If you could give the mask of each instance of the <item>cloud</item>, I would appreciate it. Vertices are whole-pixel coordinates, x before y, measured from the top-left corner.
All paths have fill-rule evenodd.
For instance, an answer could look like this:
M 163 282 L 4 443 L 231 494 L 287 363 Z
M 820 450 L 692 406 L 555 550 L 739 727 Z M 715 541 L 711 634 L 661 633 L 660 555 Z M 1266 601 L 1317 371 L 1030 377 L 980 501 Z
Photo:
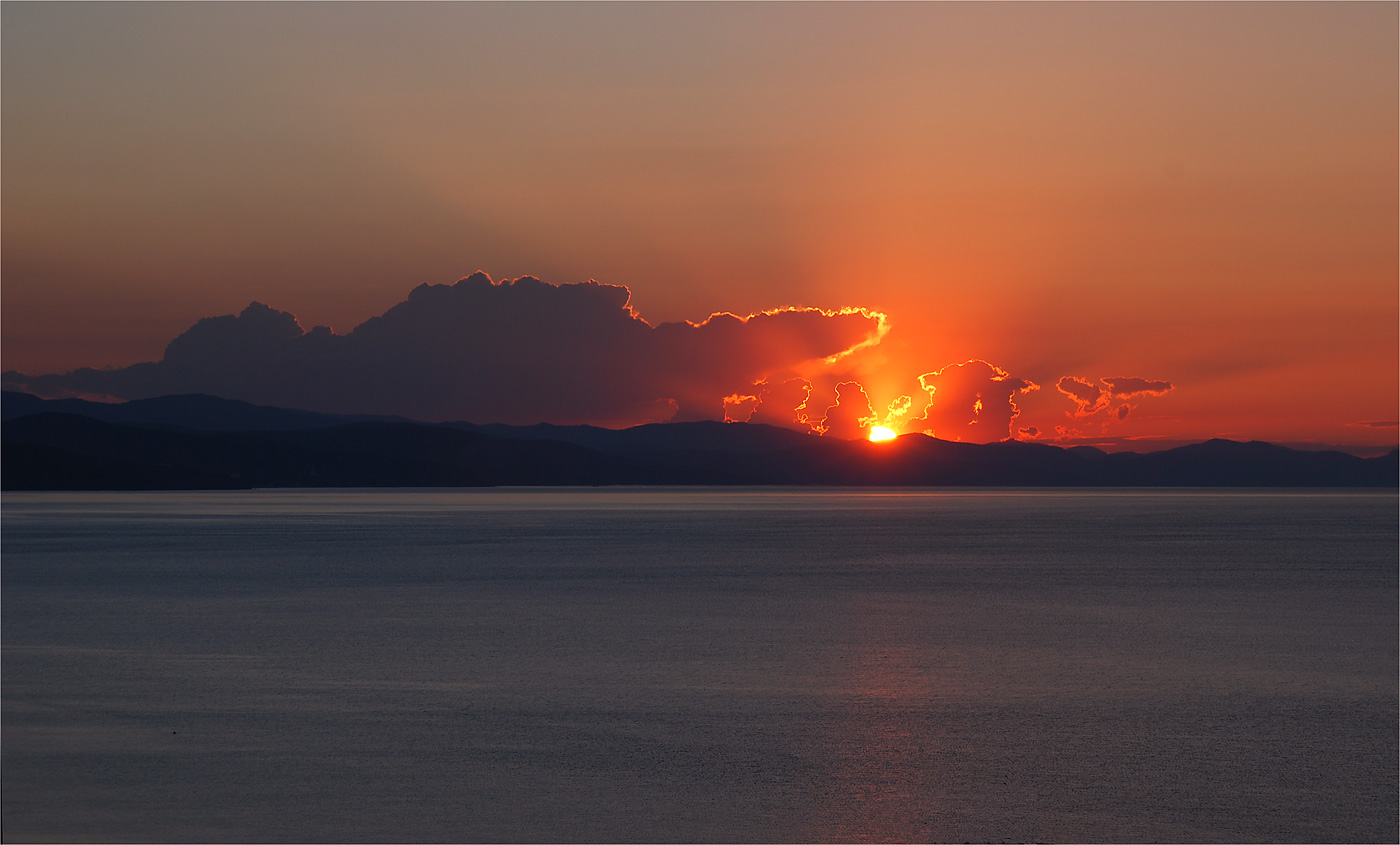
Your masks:
M 1161 396 L 1174 389 L 1174 385 L 1169 381 L 1151 380 L 1133 377 L 1101 378 L 1100 381 L 1107 385 L 1112 396 L 1118 398 L 1126 398 L 1137 395 L 1146 394 Z
M 1064 376 L 1056 382 L 1056 389 L 1076 403 L 1071 416 L 1077 420 L 1093 416 L 1111 407 L 1113 399 L 1126 399 L 1143 395 L 1162 396 L 1174 389 L 1172 382 L 1134 377 L 1099 378 L 1102 387 L 1086 379 L 1072 376 Z M 1125 402 L 1118 405 L 1103 419 L 1105 427 L 1113 420 L 1124 421 L 1136 406 Z
M 758 402 L 747 420 L 748 422 L 799 428 L 810 431 L 815 430 L 815 424 L 810 420 L 807 404 L 812 392 L 811 382 L 802 378 L 790 378 L 775 383 L 765 380 L 756 384 Z
M 677 421 L 718 418 L 718 398 L 734 388 L 751 385 L 774 374 L 811 361 L 835 362 L 851 351 L 877 342 L 888 331 L 884 314 L 860 309 L 829 311 L 807 308 L 784 308 L 744 317 L 725 312 L 713 314 L 703 322 L 662 323 L 655 328 L 655 349 L 649 351 L 647 376 L 678 402 Z M 717 395 L 716 386 L 731 386 Z
M 110 370 L 81 369 L 64 375 L 30 376 L 6 372 L 5 385 L 46 395 L 85 393 L 132 399 L 178 393 L 205 393 L 253 402 L 331 412 L 393 414 L 434 421 L 456 419 L 527 424 L 543 421 L 616 425 L 664 419 L 724 419 L 726 395 L 755 395 L 754 384 L 798 366 L 838 359 L 853 349 L 878 343 L 888 328 L 883 314 L 861 309 L 784 308 L 747 316 L 718 313 L 701 322 L 649 324 L 632 309 L 627 287 L 594 283 L 551 285 L 528 276 L 498 284 L 481 272 L 449 285 L 420 285 L 404 301 L 342 336 L 321 326 L 305 332 L 294 316 L 254 302 L 240 314 L 202 319 L 169 344 L 161 361 Z
M 869 428 L 878 422 L 865 389 L 860 383 L 852 381 L 840 382 L 836 387 L 836 404 L 828 407 L 818 430 L 825 436 L 847 439 L 864 439 Z
M 889 403 L 885 417 L 881 425 L 892 428 L 897 428 L 902 425 L 903 418 L 912 410 L 914 405 L 913 398 L 908 395 L 901 395 Z
M 1370 421 L 1360 421 L 1345 424 L 1350 427 L 1385 428 L 1400 428 L 1400 421 L 1388 420 L 1374 420 Z
M 760 399 L 757 395 L 736 394 L 723 397 L 724 422 L 747 422 L 759 404 Z
M 1018 378 L 983 360 L 974 359 L 919 376 L 920 383 L 930 395 L 930 401 L 920 417 L 911 419 L 903 425 L 905 431 L 930 431 L 940 439 L 983 443 L 1004 440 L 1011 436 L 1011 425 L 1020 412 L 1014 400 L 1017 395 L 1040 389 L 1034 382 Z
M 1110 398 L 1108 391 L 1086 380 L 1071 376 L 1065 376 L 1056 381 L 1056 390 L 1072 399 L 1077 404 L 1073 415 L 1077 418 L 1087 417 L 1105 408 Z

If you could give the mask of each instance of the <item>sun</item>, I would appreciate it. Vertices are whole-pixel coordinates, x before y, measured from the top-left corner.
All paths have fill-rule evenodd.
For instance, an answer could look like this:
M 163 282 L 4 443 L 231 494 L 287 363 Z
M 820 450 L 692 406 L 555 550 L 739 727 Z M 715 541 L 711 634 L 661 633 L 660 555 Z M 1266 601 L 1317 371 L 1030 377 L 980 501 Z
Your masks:
M 880 426 L 872 426 L 869 431 L 869 440 L 875 442 L 891 440 L 897 437 L 897 433 L 888 427 Z

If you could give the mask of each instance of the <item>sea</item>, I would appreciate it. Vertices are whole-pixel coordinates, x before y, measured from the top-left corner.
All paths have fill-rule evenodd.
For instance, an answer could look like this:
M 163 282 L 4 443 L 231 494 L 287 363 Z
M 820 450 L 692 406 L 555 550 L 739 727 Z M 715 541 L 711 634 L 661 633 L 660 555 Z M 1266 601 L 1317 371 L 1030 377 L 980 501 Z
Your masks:
M 496 489 L 4 494 L 0 509 L 0 805 L 4 841 L 283 842 L 1394 842 L 1399 839 L 1400 502 L 1395 491 L 695 488 Z

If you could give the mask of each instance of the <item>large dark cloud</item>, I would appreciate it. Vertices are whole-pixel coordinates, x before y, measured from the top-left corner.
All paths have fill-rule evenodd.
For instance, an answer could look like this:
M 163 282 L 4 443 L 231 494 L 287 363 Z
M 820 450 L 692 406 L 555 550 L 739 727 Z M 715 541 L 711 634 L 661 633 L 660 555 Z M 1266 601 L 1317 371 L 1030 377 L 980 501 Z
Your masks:
M 83 369 L 62 375 L 32 376 L 6 372 L 5 385 L 49 395 L 91 394 L 131 399 L 178 393 L 205 393 L 253 402 L 331 412 L 397 414 L 427 420 L 461 419 L 526 424 L 540 421 L 615 424 L 660 419 L 724 418 L 724 396 L 753 392 L 755 383 L 804 363 L 839 356 L 860 345 L 877 342 L 885 330 L 884 315 L 860 310 L 785 309 L 744 317 L 718 313 L 703 322 L 649 324 L 630 308 L 628 288 L 596 283 L 553 285 L 528 277 L 498 284 L 480 272 L 451 285 L 419 285 L 404 302 L 341 336 L 321 326 L 305 332 L 292 315 L 255 302 L 238 315 L 203 319 L 168 345 L 162 361 L 109 370 Z

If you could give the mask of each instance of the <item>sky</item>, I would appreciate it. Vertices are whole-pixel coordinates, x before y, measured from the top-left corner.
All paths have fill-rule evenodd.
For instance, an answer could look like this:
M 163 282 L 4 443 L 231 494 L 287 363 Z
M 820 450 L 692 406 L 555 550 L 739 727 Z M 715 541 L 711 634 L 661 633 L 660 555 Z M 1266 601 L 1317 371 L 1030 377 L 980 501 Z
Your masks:
M 614 426 L 670 419 L 753 419 L 854 438 L 876 423 L 979 443 L 1007 438 L 1144 450 L 1214 437 L 1379 451 L 1395 447 L 1400 406 L 1400 7 L 1392 3 L 755 3 L 189 4 L 4 2 L 0 20 L 0 349 L 6 384 L 47 394 L 125 398 L 181 390 L 316 409 L 490 422 L 589 422 Z

